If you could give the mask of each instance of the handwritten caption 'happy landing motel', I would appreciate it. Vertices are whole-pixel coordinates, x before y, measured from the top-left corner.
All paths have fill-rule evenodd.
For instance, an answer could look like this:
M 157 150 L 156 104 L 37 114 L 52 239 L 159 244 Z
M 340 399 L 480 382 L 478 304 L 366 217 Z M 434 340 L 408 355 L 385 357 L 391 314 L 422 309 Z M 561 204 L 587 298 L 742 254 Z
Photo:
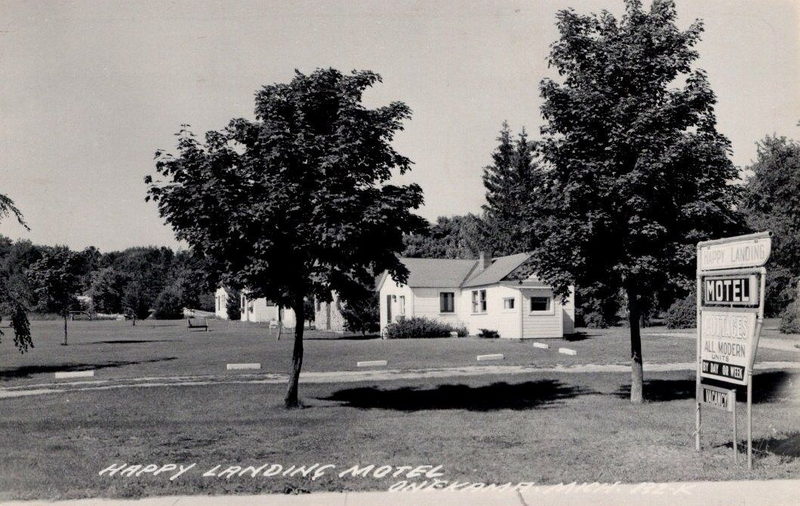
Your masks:
M 387 491 L 394 492 L 445 491 L 474 492 L 522 492 L 531 490 L 545 494 L 578 492 L 600 494 L 617 493 L 622 482 L 608 483 L 562 483 L 534 488 L 537 482 L 522 482 L 490 483 L 442 479 L 446 476 L 441 465 L 392 466 L 388 465 L 357 465 L 342 467 L 333 464 L 287 465 L 268 463 L 256 466 L 216 465 L 204 470 L 195 463 L 185 464 L 138 464 L 114 463 L 99 471 L 99 476 L 114 479 L 127 479 L 145 476 L 161 477 L 173 481 L 190 474 L 199 475 L 205 479 L 248 479 L 298 477 L 313 481 L 325 476 L 341 479 L 350 477 L 355 478 L 392 481 Z M 686 483 L 676 484 L 647 482 L 638 484 L 625 493 L 643 495 L 692 495 L 693 485 Z

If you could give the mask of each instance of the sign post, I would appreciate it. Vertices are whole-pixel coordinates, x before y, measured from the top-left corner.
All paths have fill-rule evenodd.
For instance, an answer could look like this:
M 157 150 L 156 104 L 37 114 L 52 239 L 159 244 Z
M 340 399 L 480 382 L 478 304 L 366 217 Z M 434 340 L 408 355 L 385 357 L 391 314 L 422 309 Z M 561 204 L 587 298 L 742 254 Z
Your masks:
M 710 385 L 709 380 L 747 388 L 747 454 L 748 468 L 752 469 L 752 373 L 763 320 L 766 270 L 763 266 L 771 254 L 771 239 L 769 231 L 748 235 L 701 242 L 697 246 L 697 352 L 695 449 L 699 452 L 702 420 L 701 407 L 704 405 L 733 412 L 734 446 L 734 460 L 738 462 L 736 411 L 736 390 Z

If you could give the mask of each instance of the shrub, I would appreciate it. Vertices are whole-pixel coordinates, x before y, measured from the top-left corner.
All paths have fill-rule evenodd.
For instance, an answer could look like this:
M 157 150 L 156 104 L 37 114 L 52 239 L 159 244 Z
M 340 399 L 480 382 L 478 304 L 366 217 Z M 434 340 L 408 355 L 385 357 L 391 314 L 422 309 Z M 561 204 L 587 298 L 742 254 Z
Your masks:
M 241 316 L 241 296 L 240 298 L 241 291 L 229 288 L 227 289 L 226 312 L 229 320 L 235 321 L 240 320 Z
M 786 307 L 781 314 L 781 319 L 779 329 L 780 332 L 786 334 L 800 334 L 800 301 L 795 301 Z
M 583 326 L 589 328 L 608 328 L 614 324 L 606 318 L 603 314 L 598 312 L 592 311 L 593 312 L 583 313 L 579 316 L 581 320 L 577 326 Z M 576 319 L 578 318 L 576 315 Z
M 153 315 L 156 319 L 177 319 L 183 317 L 183 299 L 182 294 L 179 288 L 172 286 L 167 286 L 158 296 L 154 304 Z
M 675 301 L 668 309 L 664 320 L 667 328 L 674 329 L 679 329 L 692 328 L 696 326 L 696 311 L 697 311 L 695 295 L 692 293 L 686 297 Z
M 479 331 L 478 336 L 484 338 L 499 338 L 499 332 L 495 330 L 489 329 L 479 329 Z
M 391 339 L 418 338 L 439 338 L 450 337 L 450 332 L 457 332 L 460 337 L 466 336 L 467 332 L 465 327 L 453 327 L 452 325 L 435 320 L 423 317 L 414 317 L 404 319 L 388 325 L 385 330 L 386 338 Z
M 797 277 L 792 275 L 790 270 L 779 266 L 775 266 L 768 269 L 766 279 L 766 287 L 764 299 L 765 303 L 765 316 L 770 317 L 782 317 L 784 310 L 793 302 L 796 293 Z
M 215 297 L 214 293 L 208 292 L 202 292 L 197 297 L 197 305 L 196 309 L 203 311 L 210 312 L 214 313 L 216 309 L 215 304 Z
M 132 318 L 139 319 L 144 319 L 148 317 L 150 313 L 150 306 L 152 302 L 147 284 L 140 280 L 133 280 L 127 285 L 123 294 L 123 305 L 126 315 Z
M 345 329 L 351 332 L 357 332 L 363 335 L 373 332 L 377 332 L 379 328 L 380 313 L 379 312 L 379 299 L 377 293 L 370 293 L 365 296 L 346 301 L 341 305 L 340 310 L 344 319 Z
M 618 292 L 602 285 L 597 284 L 589 287 L 577 287 L 575 295 L 575 308 L 576 326 L 592 328 L 607 328 L 616 325 L 619 321 L 619 311 L 622 305 L 622 300 Z

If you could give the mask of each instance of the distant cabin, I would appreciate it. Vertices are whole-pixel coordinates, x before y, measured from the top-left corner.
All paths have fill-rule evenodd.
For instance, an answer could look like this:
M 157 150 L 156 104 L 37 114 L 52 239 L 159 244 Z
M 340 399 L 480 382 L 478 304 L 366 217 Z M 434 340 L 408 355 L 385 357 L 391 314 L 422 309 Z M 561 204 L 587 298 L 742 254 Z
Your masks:
M 275 304 L 269 301 L 265 298 L 254 298 L 249 296 L 246 290 L 243 290 L 240 295 L 240 318 L 242 321 L 255 322 L 278 322 L 280 313 L 283 326 L 289 328 L 294 328 L 296 320 L 294 311 L 290 308 L 280 308 Z M 215 293 L 215 314 L 222 319 L 228 319 L 226 307 L 230 294 L 224 287 L 219 287 Z
M 228 319 L 227 306 L 229 298 L 229 292 L 223 287 L 218 287 L 215 293 L 215 314 L 218 318 L 223 319 Z
M 341 311 L 341 302 L 337 293 L 332 291 L 332 302 L 323 302 L 319 299 L 315 297 L 314 310 L 315 308 L 314 319 L 315 329 L 343 333 L 345 330 L 345 321 Z
M 397 283 L 391 276 L 384 275 L 378 286 L 380 301 L 380 329 L 383 334 L 387 325 L 403 318 L 425 317 L 467 328 L 470 335 L 477 335 L 481 329 L 496 330 L 502 338 L 559 338 L 574 331 L 574 288 L 570 286 L 570 292 L 565 302 L 553 294 L 552 287 L 541 281 L 534 275 L 525 275 L 530 254 L 524 253 L 494 258 L 482 253 L 478 260 L 416 258 L 401 258 L 409 273 L 406 284 Z

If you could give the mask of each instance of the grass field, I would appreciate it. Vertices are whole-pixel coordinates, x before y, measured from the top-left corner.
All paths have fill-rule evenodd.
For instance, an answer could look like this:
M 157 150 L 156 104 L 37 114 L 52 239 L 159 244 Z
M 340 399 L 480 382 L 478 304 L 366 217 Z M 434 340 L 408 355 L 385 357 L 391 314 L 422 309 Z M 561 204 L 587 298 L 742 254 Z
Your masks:
M 0 399 L 0 499 L 30 498 L 120 497 L 188 493 L 243 493 L 338 490 L 383 490 L 404 477 L 340 477 L 336 474 L 354 465 L 443 465 L 441 479 L 491 483 L 534 481 L 539 483 L 800 478 L 800 374 L 783 371 L 762 371 L 755 377 L 754 434 L 757 462 L 754 470 L 733 466 L 729 414 L 705 409 L 704 453 L 693 452 L 694 374 L 689 372 L 649 373 L 645 367 L 647 404 L 633 407 L 626 399 L 630 381 L 627 374 L 590 373 L 576 374 L 550 373 L 300 385 L 306 409 L 287 411 L 281 407 L 283 384 L 220 384 L 86 391 Z M 224 373 L 225 362 L 262 362 L 265 372 L 286 372 L 289 363 L 291 335 L 276 343 L 262 326 L 214 321 L 210 332 L 188 332 L 182 322 L 154 322 L 131 327 L 123 322 L 72 322 L 70 345 L 61 347 L 58 322 L 34 322 L 35 350 L 23 356 L 13 351 L 7 335 L 0 347 L 0 388 L 53 380 L 53 370 L 96 367 L 98 378 Z M 356 360 L 388 359 L 391 367 L 412 368 L 476 365 L 476 353 L 506 353 L 505 364 L 562 365 L 585 363 L 627 363 L 627 330 L 588 331 L 574 341 L 551 340 L 549 344 L 577 349 L 575 357 L 533 348 L 530 343 L 475 339 L 391 341 L 352 339 L 312 332 L 306 344 L 305 371 L 354 370 Z M 659 329 L 647 329 L 661 335 L 644 337 L 645 362 L 686 362 L 694 359 L 694 339 Z M 309 465 L 335 465 L 316 480 L 300 476 L 202 476 L 216 466 Z M 165 476 L 98 476 L 99 471 L 112 464 L 196 464 L 173 482 Z M 800 352 L 760 349 L 759 360 L 800 361 Z M 772 335 L 768 337 L 793 345 L 798 337 Z M 743 409 L 739 419 L 743 444 Z
M 264 372 L 285 373 L 289 368 L 293 335 L 289 331 L 277 342 L 275 330 L 259 324 L 210 320 L 210 332 L 187 330 L 185 321 L 140 322 L 135 327 L 125 321 L 70 321 L 70 346 L 63 346 L 63 323 L 56 321 L 37 321 L 32 324 L 35 348 L 24 354 L 17 353 L 9 336 L 0 343 L 0 385 L 52 379 L 52 372 L 95 368 L 97 377 L 121 377 L 163 375 L 206 374 L 224 372 L 227 362 L 260 362 Z M 338 371 L 355 370 L 357 361 L 388 360 L 390 368 L 406 369 L 476 365 L 476 356 L 480 354 L 503 353 L 503 364 L 545 366 L 583 364 L 629 364 L 628 330 L 621 327 L 604 330 L 588 329 L 572 338 L 542 340 L 550 345 L 550 350 L 535 349 L 529 341 L 474 338 L 394 340 L 372 339 L 314 331 L 306 331 L 303 371 Z M 693 362 L 695 355 L 695 342 L 692 331 L 679 331 L 677 335 L 662 328 L 649 328 L 643 338 L 643 356 L 648 363 Z M 786 352 L 762 347 L 757 355 L 760 361 L 788 360 Z M 574 349 L 578 355 L 570 356 L 556 353 L 559 346 Z M 800 348 L 790 356 L 800 359 Z M 766 334 L 778 336 L 777 332 L 767 330 Z

